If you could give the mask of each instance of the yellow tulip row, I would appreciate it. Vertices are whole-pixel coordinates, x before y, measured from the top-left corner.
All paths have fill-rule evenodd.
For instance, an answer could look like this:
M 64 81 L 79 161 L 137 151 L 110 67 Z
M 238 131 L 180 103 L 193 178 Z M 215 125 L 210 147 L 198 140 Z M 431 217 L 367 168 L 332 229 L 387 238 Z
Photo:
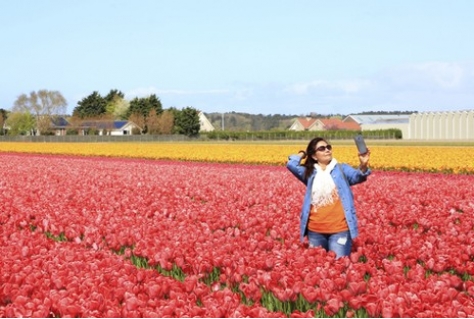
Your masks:
M 305 149 L 306 143 L 287 145 L 280 144 L 234 143 L 223 144 L 197 143 L 45 143 L 7 142 L 0 144 L 0 152 L 14 152 L 52 154 L 61 154 L 87 156 L 99 156 L 156 159 L 191 161 L 231 163 L 277 165 L 285 165 L 288 155 L 296 153 L 301 149 Z M 427 171 L 453 173 L 474 173 L 474 147 L 464 146 L 379 146 L 373 145 L 371 149 L 371 155 L 370 164 L 373 169 L 384 170 Z M 345 162 L 354 166 L 358 165 L 357 151 L 353 145 L 334 145 L 333 155 L 340 162 Z

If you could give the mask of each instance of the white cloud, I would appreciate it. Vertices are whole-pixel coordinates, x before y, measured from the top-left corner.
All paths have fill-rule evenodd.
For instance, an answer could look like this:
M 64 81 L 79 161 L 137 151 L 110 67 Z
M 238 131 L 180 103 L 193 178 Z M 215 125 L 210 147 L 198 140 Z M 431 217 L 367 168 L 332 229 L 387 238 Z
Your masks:
M 473 65 L 469 63 L 430 62 L 425 63 L 405 65 L 385 71 L 379 75 L 379 80 L 384 85 L 399 89 L 424 90 L 453 90 L 460 89 L 472 82 L 474 69 Z
M 460 64 L 456 63 L 431 62 L 414 66 L 414 71 L 418 71 L 422 76 L 424 75 L 427 80 L 431 79 L 442 88 L 449 88 L 458 87 L 462 83 L 464 76 L 464 69 Z
M 364 77 L 352 79 L 338 79 L 331 81 L 323 79 L 318 79 L 313 81 L 296 83 L 287 86 L 282 89 L 286 98 L 286 104 L 292 104 L 291 109 L 299 109 L 303 112 L 313 111 L 324 114 L 325 113 L 340 112 L 344 114 L 366 111 L 401 111 L 410 110 L 414 111 L 474 109 L 474 63 L 470 62 L 425 62 L 425 63 L 401 65 Z
M 350 80 L 339 80 L 335 81 L 319 80 L 301 83 L 296 83 L 288 86 L 283 90 L 286 92 L 301 95 L 307 94 L 316 91 L 324 92 L 325 91 L 331 91 L 347 93 L 357 93 L 371 87 L 371 81 L 367 79 L 354 79 Z
M 137 97 L 143 97 L 148 96 L 152 94 L 161 95 L 218 95 L 227 94 L 231 92 L 226 89 L 219 89 L 197 90 L 171 89 L 158 89 L 154 87 L 149 87 L 147 88 L 137 88 L 129 91 L 125 94 L 128 99 L 131 99 Z
M 186 95 L 206 95 L 223 94 L 227 94 L 231 91 L 224 89 L 219 89 L 199 90 L 182 90 L 172 89 L 170 90 L 157 90 L 157 94 L 165 94 Z
M 156 94 L 157 89 L 153 87 L 150 87 L 146 88 L 136 88 L 129 91 L 125 92 L 125 98 L 128 99 L 133 99 L 136 97 L 143 97 L 148 96 L 152 94 Z
M 194 106 L 205 112 L 246 112 L 258 114 L 307 114 L 314 112 L 325 114 L 337 113 L 346 114 L 368 111 L 427 111 L 431 110 L 442 111 L 466 109 L 474 109 L 474 62 L 425 62 L 425 63 L 401 65 L 363 77 L 330 80 L 326 79 L 315 79 L 311 81 L 286 84 L 280 83 L 232 83 L 224 89 L 203 89 L 189 88 L 160 89 L 153 86 L 138 88 L 125 92 L 128 100 L 138 97 L 144 97 L 155 94 L 161 99 L 164 107 Z
M 243 101 L 248 99 L 252 97 L 254 89 L 239 89 L 234 92 L 234 98 L 239 101 Z

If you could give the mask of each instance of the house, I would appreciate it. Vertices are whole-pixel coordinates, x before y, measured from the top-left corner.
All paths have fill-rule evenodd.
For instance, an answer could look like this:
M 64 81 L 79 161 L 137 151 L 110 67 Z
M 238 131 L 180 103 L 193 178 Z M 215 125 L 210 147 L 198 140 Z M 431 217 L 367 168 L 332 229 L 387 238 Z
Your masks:
M 215 129 L 214 127 L 208 119 L 204 114 L 203 112 L 199 112 L 200 131 L 201 132 L 207 132 L 214 131 Z
M 303 118 L 297 118 L 290 127 L 289 130 L 292 131 L 303 131 L 312 130 L 310 129 L 315 122 L 317 120 L 314 118 L 308 118 L 310 117 L 305 118 L 301 117 Z
M 71 127 L 71 125 L 67 119 L 62 116 L 59 116 L 51 118 L 51 130 L 54 131 L 55 135 L 58 136 L 62 136 L 66 135 L 66 133 L 67 129 Z
M 349 115 L 342 120 L 347 123 L 356 123 L 360 126 L 362 131 L 379 130 L 395 129 L 399 129 L 402 133 L 402 137 L 407 137 L 409 128 L 410 114 L 386 114 L 382 115 L 374 114 L 368 115 Z
M 62 136 L 66 135 L 68 129 L 76 129 L 79 135 L 90 135 L 94 130 L 93 134 L 104 135 L 112 135 L 116 136 L 127 135 L 132 135 L 134 129 L 141 130 L 134 122 L 127 120 L 84 120 L 77 122 L 69 122 L 64 116 L 56 116 L 51 119 L 51 129 L 55 134 L 57 136 Z
M 141 128 L 133 122 L 128 120 L 85 120 L 78 123 L 77 127 L 79 135 L 89 135 L 91 132 L 91 130 L 97 131 L 97 135 L 110 135 L 115 136 L 128 135 L 132 135 L 135 129 L 141 131 Z
M 110 135 L 116 135 L 114 136 L 123 135 L 133 135 L 134 130 L 139 131 L 141 131 L 141 128 L 133 122 L 128 120 L 123 120 L 121 121 L 112 121 L 114 122 L 114 126 L 112 130 L 110 131 Z
M 361 126 L 354 122 L 345 122 L 338 118 L 322 119 L 324 118 L 297 118 L 290 127 L 289 130 L 298 131 L 316 131 L 339 130 L 352 130 L 359 131 Z
M 358 123 L 346 122 L 338 118 L 331 118 L 329 119 L 319 119 L 318 121 L 322 123 L 320 127 L 324 130 L 347 130 L 360 131 L 361 129 L 360 125 Z

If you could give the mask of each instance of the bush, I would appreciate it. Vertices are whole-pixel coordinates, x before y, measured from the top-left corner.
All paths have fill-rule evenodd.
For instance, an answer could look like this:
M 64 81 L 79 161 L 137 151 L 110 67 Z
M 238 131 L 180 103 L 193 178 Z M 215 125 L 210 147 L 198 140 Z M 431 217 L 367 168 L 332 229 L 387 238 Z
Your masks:
M 67 129 L 66 131 L 66 135 L 77 135 L 79 134 L 77 129 Z
M 353 139 L 354 135 L 361 134 L 367 139 L 402 139 L 402 132 L 398 129 L 389 129 L 387 130 L 361 131 L 338 130 L 322 131 L 256 131 L 250 132 L 228 131 L 222 131 L 204 132 L 200 134 L 205 136 L 209 139 L 214 140 L 297 140 L 302 139 L 307 140 L 319 136 L 331 140 L 336 140 Z

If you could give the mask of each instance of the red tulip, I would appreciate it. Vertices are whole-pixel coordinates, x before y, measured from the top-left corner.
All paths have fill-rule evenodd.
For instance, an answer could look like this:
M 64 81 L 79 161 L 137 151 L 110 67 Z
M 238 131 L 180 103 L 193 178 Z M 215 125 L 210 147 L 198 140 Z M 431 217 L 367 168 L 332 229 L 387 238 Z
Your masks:
M 474 274 L 474 265 L 468 257 L 474 255 L 474 240 L 469 236 L 473 223 L 474 176 L 388 172 L 374 172 L 367 182 L 354 187 L 360 236 L 355 240 L 351 257 L 336 260 L 333 253 L 299 243 L 299 213 L 304 186 L 290 176 L 284 167 L 277 167 L 152 161 L 1 154 L 0 163 L 8 173 L 1 179 L 7 186 L 0 191 L 2 266 L 0 272 L 0 316 L 74 316 L 101 317 L 194 316 L 283 317 L 284 313 L 268 311 L 259 304 L 262 290 L 270 291 L 283 300 L 295 300 L 298 293 L 310 302 L 326 302 L 325 309 L 330 313 L 339 311 L 342 301 L 351 308 L 345 315 L 349 317 L 358 309 L 365 308 L 370 316 L 473 316 L 472 296 L 474 291 L 471 281 L 463 281 L 460 276 Z M 183 282 L 151 270 L 138 269 L 132 262 L 134 255 L 175 274 L 174 264 L 186 275 Z M 237 284 L 247 298 L 256 301 L 253 306 L 243 305 L 238 294 L 229 290 Z M 210 287 L 202 281 L 213 273 Z M 312 315 L 297 310 L 291 316 Z M 124 255 L 115 254 L 124 247 Z M 83 182 L 89 187 L 76 187 Z
M 328 300 L 325 306 L 323 307 L 325 312 L 328 316 L 332 316 L 339 311 L 339 310 L 343 305 L 342 301 L 334 298 L 329 300 Z

